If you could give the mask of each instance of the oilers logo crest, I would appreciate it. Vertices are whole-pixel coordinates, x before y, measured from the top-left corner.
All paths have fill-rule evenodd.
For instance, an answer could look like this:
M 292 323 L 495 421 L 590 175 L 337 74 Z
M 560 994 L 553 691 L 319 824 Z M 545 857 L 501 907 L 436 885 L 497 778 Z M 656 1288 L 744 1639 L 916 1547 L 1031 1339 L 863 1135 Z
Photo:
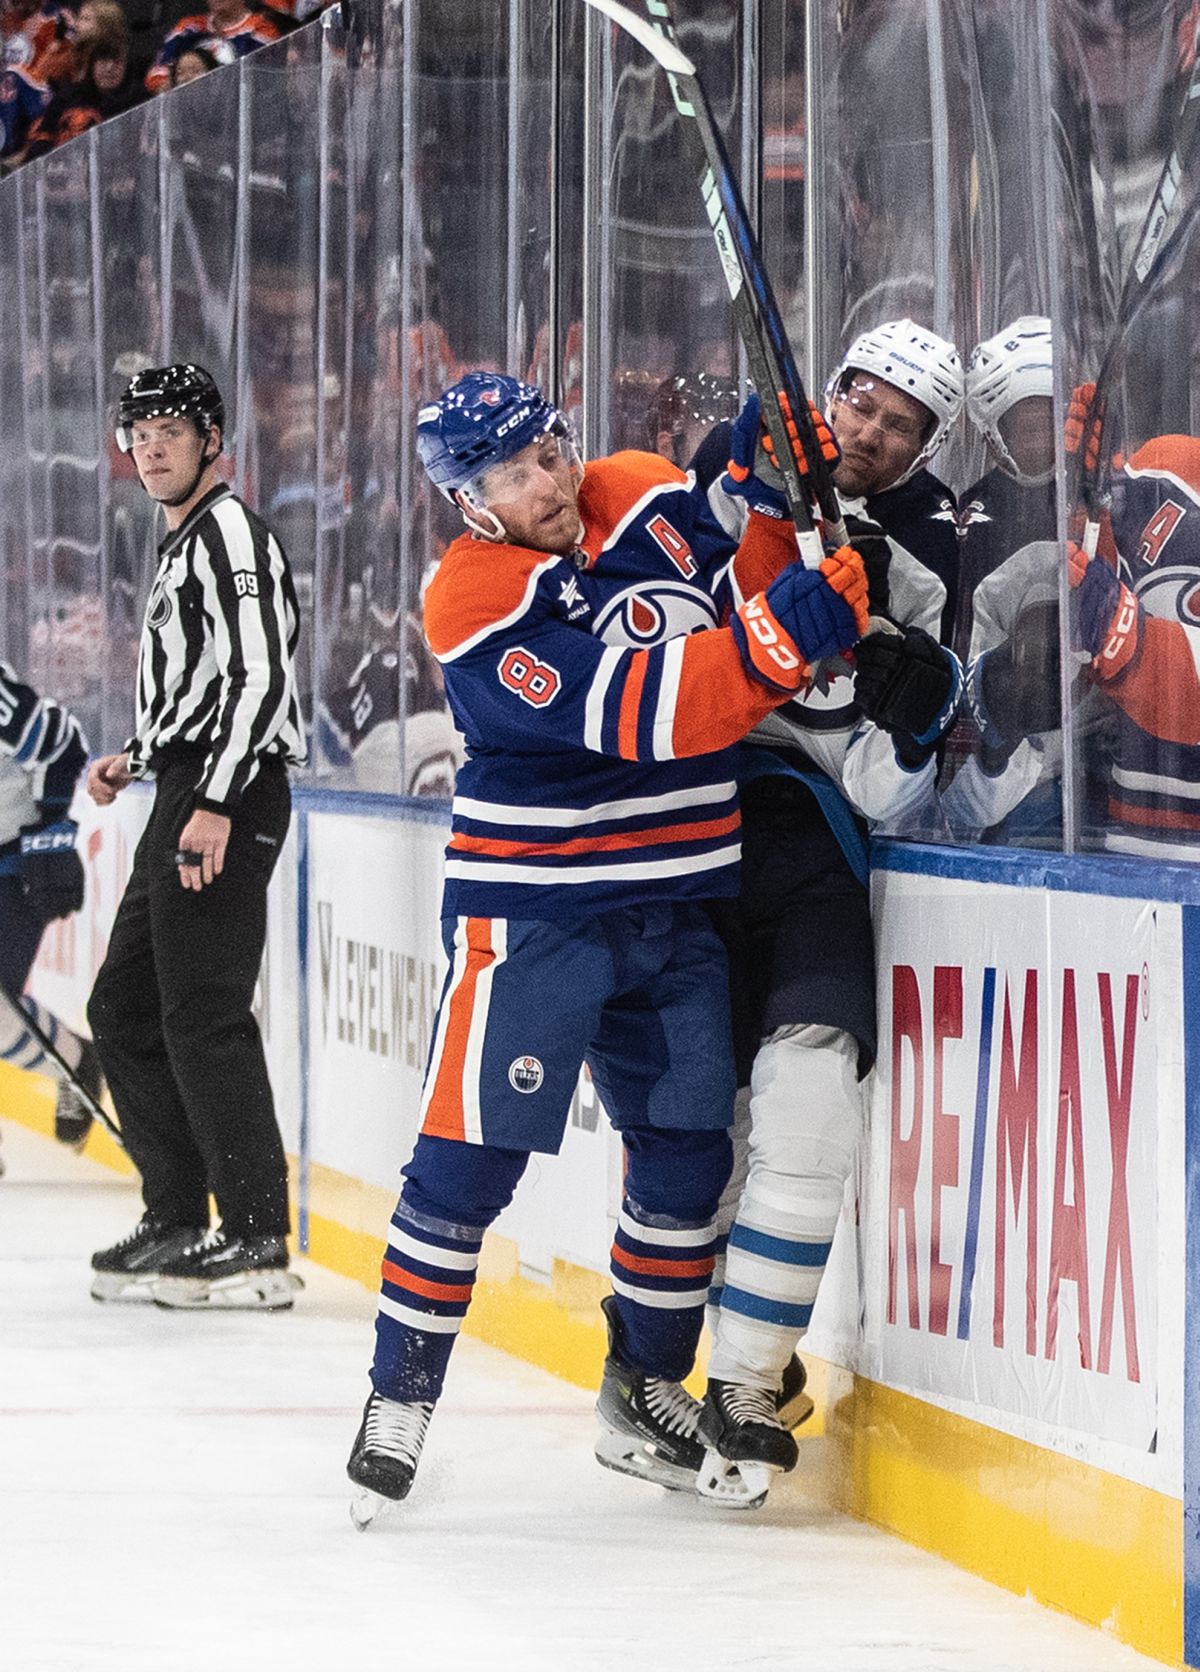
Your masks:
M 1149 615 L 1159 619 L 1176 620 L 1189 627 L 1200 627 L 1200 578 L 1194 570 L 1177 566 L 1144 576 L 1135 586 L 1137 596 Z
M 544 1079 L 544 1069 L 540 1060 L 532 1056 L 520 1056 L 511 1062 L 508 1072 L 508 1079 L 514 1090 L 523 1094 L 532 1094 L 540 1088 Z
M 608 645 L 638 648 L 660 643 L 667 639 L 709 629 L 717 624 L 716 609 L 711 599 L 693 587 L 667 581 L 650 581 L 625 588 L 608 601 L 596 618 L 594 633 Z

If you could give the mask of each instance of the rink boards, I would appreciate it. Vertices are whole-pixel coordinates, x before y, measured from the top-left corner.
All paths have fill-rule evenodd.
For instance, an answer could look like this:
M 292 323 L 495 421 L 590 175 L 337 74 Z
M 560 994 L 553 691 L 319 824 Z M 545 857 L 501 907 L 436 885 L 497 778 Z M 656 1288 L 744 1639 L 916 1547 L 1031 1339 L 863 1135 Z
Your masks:
M 880 1050 L 861 1174 L 846 1210 L 808 1344 L 819 1355 L 826 1445 L 813 1448 L 830 1499 L 991 1579 L 1090 1620 L 1167 1663 L 1200 1665 L 1194 1442 L 1200 1345 L 1195 1340 L 1200 1117 L 1195 1056 L 1200 980 L 1200 875 L 1136 863 L 892 846 L 878 851 L 872 895 L 879 939 Z M 420 1082 L 444 966 L 437 919 L 445 809 L 378 798 L 303 793 L 273 888 L 259 1011 L 294 1179 L 299 1236 L 315 1259 L 374 1287 L 385 1227 L 415 1132 Z M 596 1382 L 603 1345 L 597 1315 L 619 1189 L 619 1152 L 585 1076 L 558 1159 L 536 1159 L 489 1242 L 469 1329 L 584 1386 Z M 48 932 L 33 985 L 40 999 L 78 1024 L 149 800 L 134 792 L 104 814 L 78 806 L 89 885 L 85 912 Z M 120 1160 L 100 1135 L 92 1152 Z

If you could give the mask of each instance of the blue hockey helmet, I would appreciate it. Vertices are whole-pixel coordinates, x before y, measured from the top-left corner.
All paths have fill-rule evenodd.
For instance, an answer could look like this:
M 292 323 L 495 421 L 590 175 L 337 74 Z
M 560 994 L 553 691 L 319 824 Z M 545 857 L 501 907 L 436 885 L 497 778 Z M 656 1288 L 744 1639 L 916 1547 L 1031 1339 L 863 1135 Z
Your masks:
M 466 489 L 488 469 L 507 460 L 548 432 L 565 436 L 568 430 L 560 413 L 535 386 L 503 374 L 474 371 L 463 376 L 432 403 L 419 409 L 417 425 L 417 452 L 433 485 L 453 502 L 456 492 Z

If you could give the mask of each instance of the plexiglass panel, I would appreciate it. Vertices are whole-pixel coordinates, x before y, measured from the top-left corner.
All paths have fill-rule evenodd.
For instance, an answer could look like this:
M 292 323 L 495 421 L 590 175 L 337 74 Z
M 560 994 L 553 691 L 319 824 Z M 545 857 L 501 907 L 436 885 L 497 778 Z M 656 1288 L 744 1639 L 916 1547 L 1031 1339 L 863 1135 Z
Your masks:
M 118 745 L 128 730 L 138 633 L 156 545 L 156 520 L 109 428 L 114 399 L 134 370 L 172 358 L 200 359 L 221 381 L 228 413 L 225 469 L 285 541 L 304 606 L 300 669 L 314 778 L 331 788 L 446 795 L 461 748 L 420 629 L 423 591 L 460 519 L 424 482 L 413 448 L 416 409 L 468 366 L 496 367 L 537 380 L 570 414 L 589 452 L 647 446 L 686 464 L 701 438 L 741 400 L 745 359 L 665 78 L 630 39 L 574 0 L 377 0 L 356 7 L 350 34 L 337 7 L 283 42 L 108 123 L 0 183 L 0 280 L 11 303 L 0 355 L 0 652 L 78 710 L 96 749 Z M 949 594 L 937 628 L 973 673 L 973 699 L 949 740 L 938 789 L 902 835 L 1190 857 L 1200 823 L 1193 546 L 1197 512 L 1195 162 L 1186 96 L 1196 67 L 1196 7 L 1062 0 L 676 0 L 679 38 L 701 67 L 753 212 L 800 363 L 817 393 L 857 334 L 903 316 L 957 345 L 967 395 L 963 412 L 914 475 L 859 495 Z M 1182 154 L 1156 249 L 1137 258 L 1155 188 L 1174 148 Z M 1100 568 L 1067 556 L 1088 534 L 1083 498 L 1094 504 Z M 1103 430 L 1085 396 L 1103 369 Z

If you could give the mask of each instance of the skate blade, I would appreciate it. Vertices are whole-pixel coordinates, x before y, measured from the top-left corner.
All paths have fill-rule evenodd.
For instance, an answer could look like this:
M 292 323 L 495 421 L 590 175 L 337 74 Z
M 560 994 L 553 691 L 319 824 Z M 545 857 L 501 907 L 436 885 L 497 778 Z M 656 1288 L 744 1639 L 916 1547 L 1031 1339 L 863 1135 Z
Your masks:
M 646 1450 L 645 1443 L 639 1437 L 626 1434 L 610 1428 L 602 1421 L 594 1449 L 595 1458 L 601 1465 L 614 1471 L 676 1491 L 694 1492 L 696 1488 L 695 1472 L 655 1456 Z
M 794 1430 L 803 1425 L 812 1415 L 815 1409 L 814 1401 L 805 1392 L 800 1392 L 778 1409 L 778 1420 L 785 1429 Z
M 725 1458 L 713 1447 L 709 1447 L 695 1483 L 695 1489 L 701 1497 L 733 1509 L 752 1510 L 759 1508 L 765 1502 L 773 1474 L 779 1472 L 766 1465 L 744 1461 L 733 1462 Z
M 162 1277 L 154 1284 L 153 1295 L 155 1304 L 166 1309 L 229 1310 L 284 1310 L 292 1307 L 295 1292 L 303 1288 L 303 1280 L 289 1270 L 271 1269 L 241 1273 L 213 1281 L 205 1279 Z
M 358 1532 L 365 1532 L 395 1501 L 367 1488 L 357 1487 L 349 1507 L 351 1521 Z
M 154 1286 L 157 1281 L 155 1273 L 133 1275 L 118 1273 L 95 1273 L 90 1290 L 91 1298 L 101 1302 L 150 1303 L 154 1298 Z

